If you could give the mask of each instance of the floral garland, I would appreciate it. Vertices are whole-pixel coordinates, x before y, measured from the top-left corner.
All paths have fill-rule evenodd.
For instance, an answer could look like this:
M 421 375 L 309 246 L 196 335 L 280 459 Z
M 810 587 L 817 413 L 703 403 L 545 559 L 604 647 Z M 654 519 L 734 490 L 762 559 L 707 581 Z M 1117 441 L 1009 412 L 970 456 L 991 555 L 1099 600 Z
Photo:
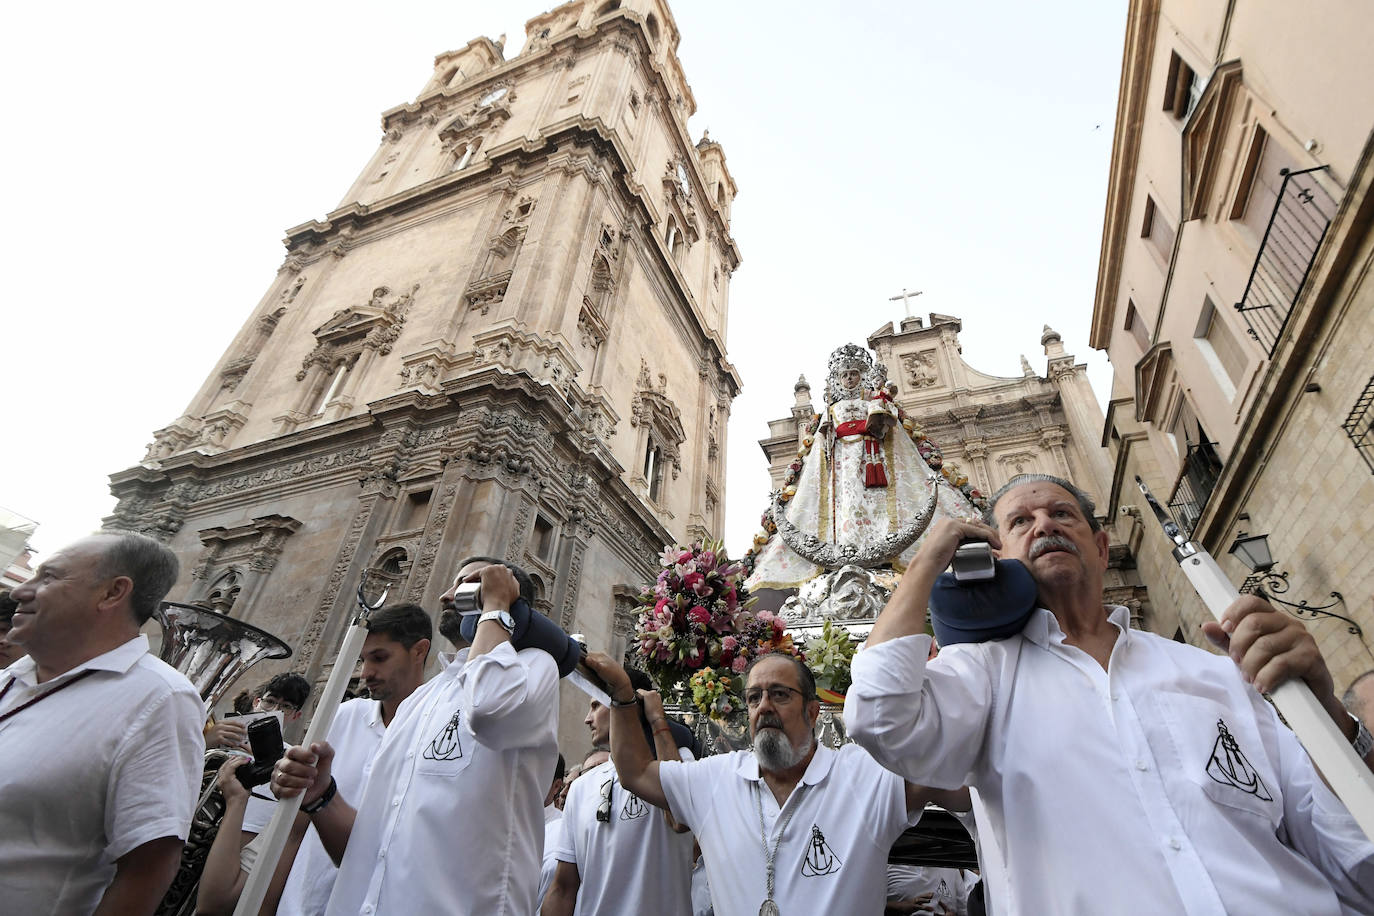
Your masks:
M 753 658 L 775 651 L 803 657 L 782 619 L 770 611 L 750 612 L 753 600 L 742 585 L 747 574 L 744 564 L 730 562 L 720 541 L 666 547 L 660 557 L 661 569 L 653 586 L 644 588 L 639 599 L 641 607 L 632 649 L 637 659 L 664 692 L 683 685 L 690 687 L 694 704 L 706 715 L 727 716 L 741 707 L 739 677 Z
M 926 435 L 923 428 L 898 407 L 898 418 L 901 426 L 915 445 L 923 460 L 934 470 L 938 471 L 950 485 L 959 490 L 980 511 L 986 511 L 986 497 L 977 489 L 971 486 L 968 478 L 954 462 L 946 463 L 937 444 Z M 786 504 L 797 494 L 796 486 L 802 470 L 804 461 L 813 446 L 822 418 L 822 414 L 814 414 L 804 431 L 796 457 L 789 466 L 781 492 L 781 503 Z M 771 508 L 761 517 L 761 530 L 754 536 L 752 545 L 742 562 L 748 573 L 752 573 L 758 555 L 777 530 Z

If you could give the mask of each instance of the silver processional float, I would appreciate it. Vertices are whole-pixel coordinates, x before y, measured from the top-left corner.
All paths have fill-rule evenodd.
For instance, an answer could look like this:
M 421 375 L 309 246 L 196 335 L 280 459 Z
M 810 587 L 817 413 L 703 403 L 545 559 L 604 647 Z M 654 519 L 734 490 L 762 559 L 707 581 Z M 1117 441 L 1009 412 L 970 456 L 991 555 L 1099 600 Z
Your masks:
M 1276 687 L 1268 695 L 1337 796 L 1341 799 L 1366 835 L 1374 841 L 1374 775 L 1327 713 L 1306 683 L 1293 678 Z M 1188 580 L 1213 615 L 1220 621 L 1228 607 L 1239 597 L 1239 593 L 1206 549 L 1187 538 L 1138 475 L 1135 480 L 1166 534 L 1175 545 L 1172 555 Z

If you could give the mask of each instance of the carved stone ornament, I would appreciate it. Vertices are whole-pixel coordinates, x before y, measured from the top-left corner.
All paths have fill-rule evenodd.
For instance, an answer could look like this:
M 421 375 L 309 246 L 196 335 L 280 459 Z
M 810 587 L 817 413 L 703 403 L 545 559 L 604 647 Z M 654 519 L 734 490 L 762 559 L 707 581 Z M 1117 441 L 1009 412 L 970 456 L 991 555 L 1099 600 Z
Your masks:
M 931 481 L 927 501 L 910 523 L 897 531 L 888 534 L 876 543 L 864 546 L 835 544 L 798 529 L 788 518 L 780 489 L 772 492 L 770 514 L 784 543 L 802 558 L 825 569 L 836 569 L 848 565 L 871 567 L 883 564 L 898 556 L 920 537 L 933 519 L 937 503 L 938 487 Z
M 927 388 L 936 386 L 938 382 L 938 373 L 934 364 L 934 352 L 925 352 L 918 354 L 911 354 L 902 357 L 903 365 L 907 381 L 913 388 Z
M 876 619 L 892 594 L 892 583 L 882 580 L 895 578 L 890 574 L 885 576 L 856 565 L 847 565 L 818 576 L 802 586 L 797 595 L 791 596 L 783 603 L 782 614 L 789 625 L 802 626 L 812 625 L 821 626 L 827 619 L 837 621 L 864 621 Z

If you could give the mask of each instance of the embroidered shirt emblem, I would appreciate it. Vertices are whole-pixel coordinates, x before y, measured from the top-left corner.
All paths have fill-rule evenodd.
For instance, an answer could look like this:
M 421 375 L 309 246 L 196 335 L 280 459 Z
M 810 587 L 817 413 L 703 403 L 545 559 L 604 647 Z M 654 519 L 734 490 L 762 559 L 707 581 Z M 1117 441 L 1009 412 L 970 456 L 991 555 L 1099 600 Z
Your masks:
M 839 871 L 842 863 L 829 847 L 822 832 L 818 826 L 813 823 L 811 837 L 801 870 L 803 877 L 814 877 L 826 875 Z
M 1258 773 L 1242 752 L 1223 720 L 1219 718 L 1217 725 L 1219 733 L 1206 768 L 1207 775 L 1218 783 L 1231 786 L 1265 801 L 1273 801 L 1271 796 Z
M 451 718 L 434 738 L 421 756 L 425 759 L 434 760 L 455 760 L 461 758 L 463 754 L 460 738 L 460 720 L 461 710 L 455 710 Z
M 627 791 L 626 794 L 627 797 L 621 813 L 621 820 L 628 820 L 635 819 L 646 816 L 649 813 L 648 808 L 643 801 L 634 794 Z

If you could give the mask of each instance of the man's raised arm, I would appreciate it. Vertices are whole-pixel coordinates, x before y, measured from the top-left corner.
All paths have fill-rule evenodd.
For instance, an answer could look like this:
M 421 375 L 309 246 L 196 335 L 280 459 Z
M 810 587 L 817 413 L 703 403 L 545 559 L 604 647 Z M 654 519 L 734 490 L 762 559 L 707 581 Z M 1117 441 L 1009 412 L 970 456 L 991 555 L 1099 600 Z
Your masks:
M 602 680 L 607 687 L 611 698 L 611 752 L 617 774 L 622 785 L 642 800 L 666 810 L 670 810 L 659 776 L 659 762 L 655 760 L 642 732 L 639 717 L 640 706 L 636 692 L 625 669 L 604 653 L 594 652 L 586 657 L 585 662 Z
M 949 565 L 958 546 L 966 540 L 987 540 L 994 548 L 1002 545 L 996 530 L 980 523 L 963 521 L 951 518 L 942 518 L 931 527 L 924 542 L 901 579 L 899 586 L 881 613 L 865 643 L 872 646 L 894 639 L 926 632 L 926 610 L 935 581 Z

